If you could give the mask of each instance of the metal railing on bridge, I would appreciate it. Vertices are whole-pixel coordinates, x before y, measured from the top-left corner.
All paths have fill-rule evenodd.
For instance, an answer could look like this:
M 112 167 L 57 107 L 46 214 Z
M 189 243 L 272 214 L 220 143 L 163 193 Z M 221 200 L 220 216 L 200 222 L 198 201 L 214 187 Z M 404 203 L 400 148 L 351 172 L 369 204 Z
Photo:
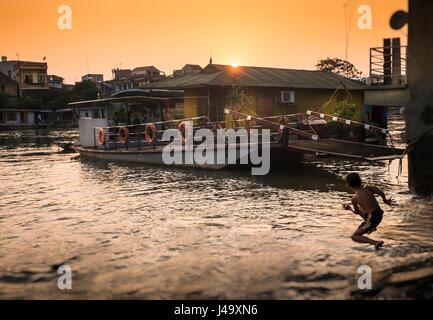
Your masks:
M 380 47 L 370 48 L 370 64 L 369 85 L 405 85 L 407 82 L 407 46 L 401 46 L 399 37 L 392 39 L 384 39 L 384 46 Z

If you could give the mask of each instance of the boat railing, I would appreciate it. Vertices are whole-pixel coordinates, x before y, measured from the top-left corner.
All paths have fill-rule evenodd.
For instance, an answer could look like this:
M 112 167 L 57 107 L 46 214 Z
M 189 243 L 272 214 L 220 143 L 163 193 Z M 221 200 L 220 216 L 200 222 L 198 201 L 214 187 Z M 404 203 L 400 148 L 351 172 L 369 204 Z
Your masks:
M 260 124 L 272 128 L 279 129 L 283 131 L 280 141 L 282 147 L 300 152 L 313 154 L 317 157 L 332 156 L 336 157 L 370 161 L 400 159 L 404 156 L 404 149 L 399 149 L 394 147 L 380 146 L 363 143 L 344 140 L 332 139 L 324 137 L 323 138 L 313 133 L 306 130 L 301 130 L 291 127 L 288 123 L 278 124 L 267 119 L 259 118 L 231 110 L 225 108 L 225 113 L 241 118 L 245 120 L 255 121 Z M 379 133 L 388 133 L 390 132 L 386 129 L 350 120 L 311 111 L 307 111 L 308 116 L 314 116 L 320 120 L 321 124 L 325 120 L 337 121 L 349 125 L 354 125 L 359 127 L 363 126 L 364 130 L 372 130 Z M 297 141 L 289 141 L 289 132 L 300 137 Z M 314 120 L 306 119 L 311 124 Z
M 390 139 L 391 147 L 394 147 L 394 143 L 391 135 L 388 129 L 369 124 L 356 121 L 335 116 L 318 112 L 308 110 L 307 112 L 306 112 L 308 116 L 317 118 L 318 119 L 322 119 L 328 121 L 332 121 L 340 123 L 344 125 L 348 125 L 357 127 L 362 128 L 361 132 L 365 131 L 364 130 L 372 132 L 376 134 L 381 134 Z
M 257 119 L 261 119 L 271 121 L 276 124 L 280 125 L 284 123 L 294 128 L 305 130 L 315 135 L 318 135 L 313 127 L 312 128 L 311 121 L 302 113 L 295 113 L 293 114 L 286 114 L 271 116 L 261 117 L 257 117 Z M 259 123 L 253 119 L 251 122 L 243 117 L 241 117 L 234 115 L 234 120 L 221 121 L 219 122 L 221 125 L 228 124 L 235 124 L 225 127 L 234 127 L 238 128 L 244 126 L 245 128 L 245 122 L 248 121 L 250 122 L 246 125 L 250 128 L 259 129 L 263 128 L 267 128 L 271 129 L 271 136 L 279 138 L 281 135 L 281 130 L 277 129 L 272 126 L 270 128 L 269 124 L 264 124 L 260 122 Z
M 93 128 L 93 131 L 95 146 L 106 149 L 112 149 L 134 147 L 140 149 L 143 147 L 151 147 L 155 148 L 156 146 L 161 145 L 165 142 L 161 138 L 164 131 L 171 128 L 178 128 L 178 124 L 188 121 L 194 124 L 193 128 L 196 130 L 207 127 L 210 122 L 206 116 L 201 116 L 189 118 L 168 120 L 142 123 L 138 124 L 119 124 L 114 126 L 98 127 Z M 151 144 L 146 137 L 146 127 L 149 125 L 153 126 L 156 136 L 153 136 L 153 131 L 149 130 L 147 134 L 153 141 Z M 105 136 L 105 141 L 101 141 L 100 134 L 102 135 L 101 130 Z M 123 133 L 120 133 L 121 129 Z
M 242 128 L 246 129 L 246 134 L 249 134 L 249 129 L 258 129 L 269 128 L 274 130 L 271 134 L 273 140 L 279 140 L 281 135 L 280 131 L 274 127 L 253 121 L 251 122 L 241 118 L 231 120 L 219 121 L 210 121 L 208 117 L 204 116 L 197 117 L 151 122 L 136 124 L 128 124 L 93 128 L 94 142 L 95 146 L 99 148 L 110 149 L 127 148 L 135 147 L 139 149 L 144 148 L 152 148 L 169 143 L 169 141 L 162 140 L 163 132 L 168 129 L 179 129 L 179 125 L 184 122 L 188 122 L 193 124 L 191 133 L 193 136 L 196 131 L 200 129 L 207 128 L 213 130 L 215 138 L 217 137 L 216 132 L 217 129 L 237 129 Z M 266 119 L 279 127 L 275 121 L 282 119 L 293 119 L 285 123 L 292 127 L 303 125 L 309 120 L 301 113 L 265 117 L 260 119 Z M 153 138 L 153 132 L 148 131 L 146 138 L 146 126 L 153 125 L 157 136 Z M 121 129 L 127 131 L 127 138 L 123 140 L 119 133 Z M 105 137 L 105 141 L 101 141 L 100 131 L 103 130 Z M 182 131 L 176 139 L 181 140 L 185 133 Z M 259 131 L 258 136 L 262 135 Z M 152 141 L 149 141 L 150 136 Z

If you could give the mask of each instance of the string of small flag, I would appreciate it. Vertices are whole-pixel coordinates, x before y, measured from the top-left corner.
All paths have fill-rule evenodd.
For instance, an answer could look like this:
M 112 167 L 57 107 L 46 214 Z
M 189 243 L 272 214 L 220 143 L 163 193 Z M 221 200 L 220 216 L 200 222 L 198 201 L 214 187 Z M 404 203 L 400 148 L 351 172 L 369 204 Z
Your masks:
M 361 127 L 364 127 L 364 129 L 369 130 L 380 132 L 380 133 L 385 134 L 389 133 L 390 132 L 386 129 L 355 121 L 342 118 L 322 113 L 312 111 L 308 110 L 306 113 L 308 114 L 306 115 L 311 115 L 325 119 L 334 121 L 349 125 L 353 125 Z

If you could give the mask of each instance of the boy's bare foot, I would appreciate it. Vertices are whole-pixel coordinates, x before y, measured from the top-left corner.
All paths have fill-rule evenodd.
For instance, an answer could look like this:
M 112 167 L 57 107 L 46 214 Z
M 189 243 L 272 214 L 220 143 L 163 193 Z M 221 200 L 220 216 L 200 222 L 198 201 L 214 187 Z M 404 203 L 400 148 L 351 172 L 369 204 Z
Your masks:
M 375 245 L 375 249 L 378 250 L 383 246 L 384 242 L 382 241 L 378 241 Z

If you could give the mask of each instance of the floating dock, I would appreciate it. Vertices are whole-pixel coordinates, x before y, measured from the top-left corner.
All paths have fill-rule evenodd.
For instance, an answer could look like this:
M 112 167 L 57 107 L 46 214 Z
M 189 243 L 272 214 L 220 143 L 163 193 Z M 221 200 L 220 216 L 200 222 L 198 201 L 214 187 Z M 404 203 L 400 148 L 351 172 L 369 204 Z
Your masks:
M 321 138 L 309 123 L 313 121 L 307 119 L 303 120 L 306 123 L 309 130 L 301 130 L 292 127 L 283 121 L 279 124 L 271 121 L 231 110 L 225 109 L 226 113 L 242 119 L 246 121 L 251 121 L 258 125 L 275 129 L 295 135 L 301 139 L 291 140 L 288 134 L 283 133 L 280 141 L 283 148 L 306 154 L 313 154 L 319 157 L 331 157 L 351 159 L 366 161 L 371 161 L 390 160 L 403 158 L 405 154 L 405 149 L 401 149 L 391 146 L 384 146 L 355 142 L 345 140 L 326 138 Z M 348 125 L 357 126 L 383 134 L 389 134 L 389 130 L 366 124 L 321 113 L 311 111 L 307 111 L 307 115 L 323 119 L 334 121 Z

